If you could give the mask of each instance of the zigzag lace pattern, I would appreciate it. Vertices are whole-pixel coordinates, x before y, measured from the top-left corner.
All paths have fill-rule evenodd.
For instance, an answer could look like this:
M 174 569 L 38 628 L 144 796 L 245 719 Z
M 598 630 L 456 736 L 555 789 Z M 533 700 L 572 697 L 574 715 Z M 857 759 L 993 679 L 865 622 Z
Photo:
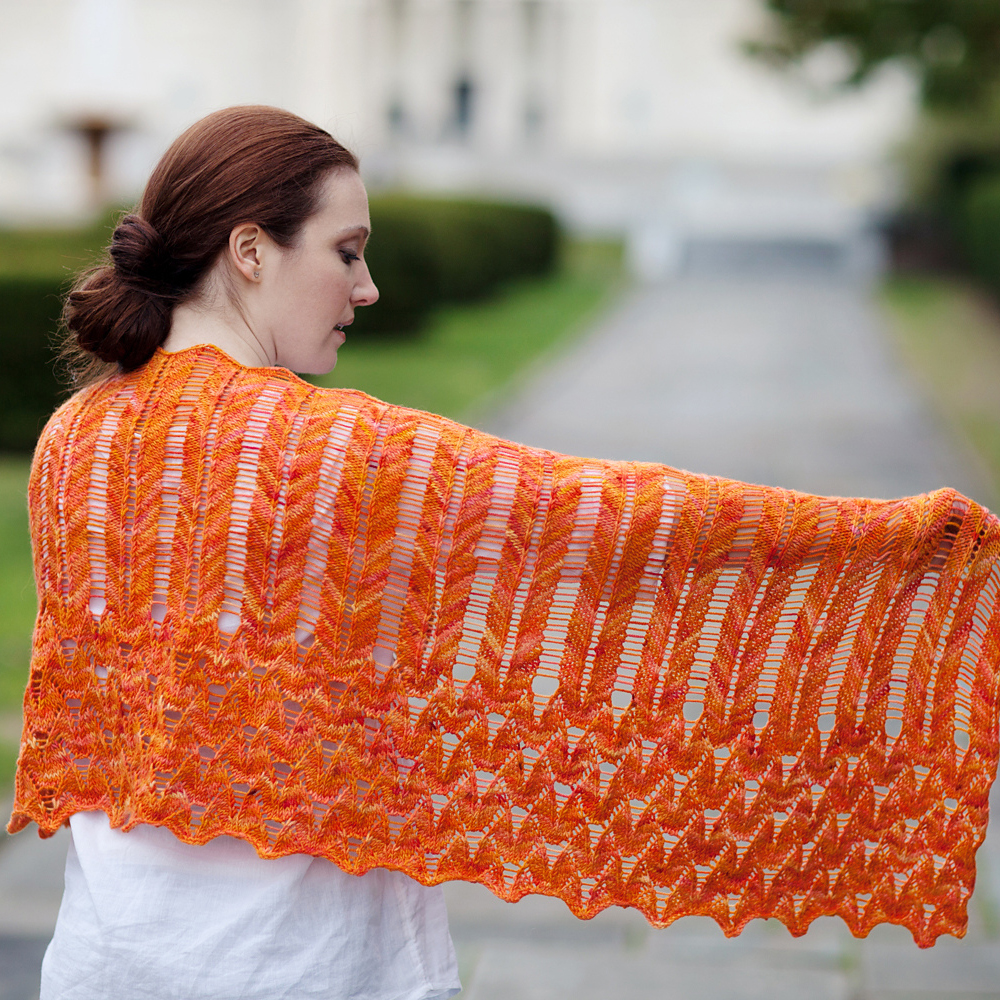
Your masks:
M 158 823 L 192 844 L 226 833 L 250 841 L 264 857 L 300 852 L 327 857 L 351 873 L 390 866 L 426 884 L 466 878 L 511 901 L 534 891 L 560 897 L 582 918 L 611 905 L 634 906 L 658 926 L 688 914 L 709 914 L 731 935 L 755 917 L 777 917 L 798 935 L 819 915 L 839 914 L 859 936 L 884 920 L 905 925 L 923 947 L 943 933 L 962 934 L 996 766 L 1000 629 L 1000 523 L 954 490 L 894 501 L 825 498 L 695 475 L 658 465 L 568 457 L 507 442 L 428 414 L 387 405 L 355 391 L 319 390 L 279 369 L 244 369 L 210 346 L 169 355 L 80 393 L 54 413 L 34 454 L 29 499 L 39 605 L 11 832 L 33 820 L 49 836 L 77 810 L 105 809 L 115 826 Z

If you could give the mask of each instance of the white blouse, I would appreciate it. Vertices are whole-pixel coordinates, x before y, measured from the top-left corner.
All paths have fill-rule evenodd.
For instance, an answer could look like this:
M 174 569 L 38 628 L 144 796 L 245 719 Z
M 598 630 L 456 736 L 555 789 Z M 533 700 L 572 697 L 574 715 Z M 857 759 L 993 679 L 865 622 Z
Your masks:
M 111 997 L 147 1000 L 294 1000 L 307 997 L 337 1000 L 428 1000 L 453 996 L 461 990 L 442 889 L 424 887 L 400 873 L 379 869 L 359 877 L 346 874 L 329 861 L 301 854 L 262 860 L 250 844 L 232 837 L 221 836 L 202 846 L 185 845 L 166 829 L 144 824 L 127 833 L 112 829 L 104 812 L 85 812 L 71 817 L 72 842 L 66 862 L 65 888 L 55 932 L 43 961 L 40 1000 L 106 1000 Z

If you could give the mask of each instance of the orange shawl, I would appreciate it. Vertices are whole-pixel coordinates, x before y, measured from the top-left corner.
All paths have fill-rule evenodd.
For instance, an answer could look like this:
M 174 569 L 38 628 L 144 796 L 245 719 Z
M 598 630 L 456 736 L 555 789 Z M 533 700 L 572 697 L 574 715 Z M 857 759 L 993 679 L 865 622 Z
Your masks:
M 906 925 L 924 947 L 942 933 L 962 934 L 998 756 L 1000 524 L 990 513 L 950 489 L 904 500 L 832 499 L 690 474 L 659 465 L 574 458 L 513 444 L 429 414 L 384 404 L 357 391 L 317 389 L 282 369 L 245 369 L 211 346 L 156 356 L 139 372 L 113 378 L 73 396 L 49 421 L 35 453 L 28 497 L 39 600 L 11 833 L 33 820 L 49 836 L 77 810 L 104 809 L 116 828 L 158 823 L 192 844 L 226 833 L 250 841 L 264 857 L 304 851 L 358 874 L 377 866 L 401 870 L 424 884 L 471 879 L 510 901 L 532 892 L 559 896 L 582 918 L 611 905 L 634 906 L 658 926 L 687 914 L 709 914 L 731 935 L 755 917 L 778 917 L 797 935 L 817 916 L 838 913 L 859 936 L 882 920 Z

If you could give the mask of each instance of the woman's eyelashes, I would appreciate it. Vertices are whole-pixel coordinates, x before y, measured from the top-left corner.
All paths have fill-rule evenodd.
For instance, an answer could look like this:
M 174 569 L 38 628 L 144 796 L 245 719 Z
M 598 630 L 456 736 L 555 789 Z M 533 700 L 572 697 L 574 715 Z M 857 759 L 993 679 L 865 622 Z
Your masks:
M 340 251 L 342 258 L 347 265 L 360 260 L 360 256 L 349 249 L 343 248 Z

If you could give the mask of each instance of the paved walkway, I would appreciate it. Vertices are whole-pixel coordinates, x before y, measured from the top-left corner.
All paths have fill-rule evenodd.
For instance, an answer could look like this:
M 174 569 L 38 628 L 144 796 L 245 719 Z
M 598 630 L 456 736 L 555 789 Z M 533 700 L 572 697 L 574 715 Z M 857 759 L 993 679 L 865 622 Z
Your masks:
M 902 368 L 869 297 L 861 288 L 817 273 L 768 278 L 693 277 L 637 293 L 567 359 L 532 380 L 486 428 L 524 443 L 592 457 L 655 461 L 699 472 L 830 495 L 901 496 L 950 484 L 979 498 L 984 486 L 971 472 L 968 456 L 956 454 Z
M 637 292 L 569 356 L 538 376 L 486 427 L 514 439 L 575 454 L 659 461 L 697 471 L 830 494 L 889 496 L 915 493 L 948 484 L 988 500 L 964 456 L 955 451 L 905 376 L 863 291 L 816 275 L 781 279 L 687 278 L 668 286 Z M 507 905 L 475 886 L 453 884 L 446 889 L 468 1000 L 859 1000 L 942 1000 L 946 998 L 1000 998 L 1000 836 L 992 835 L 980 855 L 980 884 L 972 901 L 970 933 L 962 943 L 949 939 L 922 953 L 901 928 L 879 927 L 866 942 L 855 941 L 837 919 L 819 920 L 804 938 L 795 940 L 777 922 L 757 922 L 731 942 L 709 921 L 690 917 L 665 930 L 653 930 L 634 913 L 614 909 L 589 922 L 575 920 L 561 902 L 538 897 Z M 28 1000 L 37 994 L 37 967 L 57 909 L 66 837 L 43 842 L 25 833 L 0 848 L 0 1000 Z

